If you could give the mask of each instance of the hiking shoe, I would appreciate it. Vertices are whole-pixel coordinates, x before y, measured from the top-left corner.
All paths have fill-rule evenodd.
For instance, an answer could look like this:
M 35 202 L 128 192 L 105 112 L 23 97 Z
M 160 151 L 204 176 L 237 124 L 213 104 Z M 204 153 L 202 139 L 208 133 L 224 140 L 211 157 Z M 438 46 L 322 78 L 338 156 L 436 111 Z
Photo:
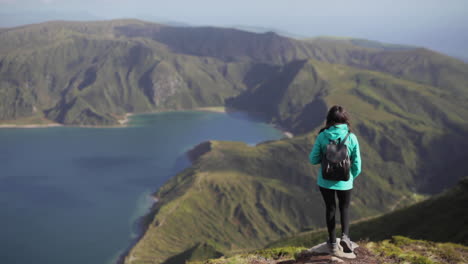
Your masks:
M 337 243 L 335 242 L 336 243 L 332 243 L 328 240 L 327 239 L 327 244 L 330 254 L 335 255 L 337 253 L 338 249 Z
M 349 237 L 345 234 L 343 234 L 340 241 L 340 244 L 343 248 L 343 252 L 348 253 L 352 253 L 353 250 L 352 245 L 353 247 L 352 242 Z

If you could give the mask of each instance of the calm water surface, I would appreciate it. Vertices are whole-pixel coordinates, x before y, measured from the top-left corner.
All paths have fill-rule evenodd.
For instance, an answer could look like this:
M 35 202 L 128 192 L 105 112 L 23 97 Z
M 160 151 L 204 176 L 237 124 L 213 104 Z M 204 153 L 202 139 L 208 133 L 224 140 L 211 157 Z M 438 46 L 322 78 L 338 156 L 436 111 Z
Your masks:
M 268 125 L 251 121 L 240 113 L 233 115 L 203 112 L 171 112 L 165 113 L 133 116 L 129 128 L 82 128 L 0 129 L 0 263 L 5 264 L 84 264 L 104 264 L 114 262 L 120 253 L 127 248 L 136 235 L 136 220 L 146 212 L 153 202 L 150 195 L 169 178 L 189 164 L 183 153 L 200 142 L 211 139 L 241 141 L 251 144 L 283 137 L 279 131 Z

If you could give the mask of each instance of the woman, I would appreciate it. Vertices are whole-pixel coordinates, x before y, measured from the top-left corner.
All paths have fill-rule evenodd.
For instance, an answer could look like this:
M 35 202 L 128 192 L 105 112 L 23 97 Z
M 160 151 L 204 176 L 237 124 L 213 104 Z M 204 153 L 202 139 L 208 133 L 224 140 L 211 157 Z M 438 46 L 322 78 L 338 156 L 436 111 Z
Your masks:
M 337 181 L 324 179 L 322 175 L 322 170 L 319 171 L 318 178 L 318 185 L 326 206 L 326 220 L 329 238 L 327 242 L 331 252 L 335 254 L 337 250 L 335 228 L 335 210 L 336 212 L 335 193 L 338 198 L 342 230 L 342 234 L 340 244 L 343 248 L 344 252 L 352 252 L 352 243 L 349 237 L 349 214 L 348 209 L 350 204 L 351 192 L 353 185 L 353 180 L 358 176 L 361 171 L 361 162 L 359 146 L 356 136 L 351 132 L 347 138 L 346 137 L 350 129 L 349 115 L 342 106 L 334 105 L 329 111 L 326 118 L 326 125 L 320 131 L 309 157 L 310 162 L 315 165 L 321 163 L 323 154 L 331 140 L 346 140 L 344 144 L 347 146 L 348 155 L 350 159 L 350 171 L 349 179 L 345 181 Z

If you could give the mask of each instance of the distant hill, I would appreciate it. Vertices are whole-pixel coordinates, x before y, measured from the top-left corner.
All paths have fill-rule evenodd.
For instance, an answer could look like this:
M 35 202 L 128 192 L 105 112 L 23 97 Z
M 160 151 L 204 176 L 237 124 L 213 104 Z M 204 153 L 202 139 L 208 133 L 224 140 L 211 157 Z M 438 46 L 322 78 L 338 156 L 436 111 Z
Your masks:
M 320 36 L 312 38 L 304 39 L 305 41 L 312 42 L 324 41 L 337 42 L 346 43 L 357 46 L 365 48 L 370 48 L 382 50 L 410 50 L 420 48 L 415 46 L 396 44 L 385 43 L 371 40 L 354 38 L 339 37 L 327 36 Z
M 0 90 L 3 94 L 0 106 L 0 121 L 11 123 L 17 120 L 31 117 L 46 118 L 58 123 L 80 125 L 116 125 L 120 117 L 127 112 L 144 112 L 160 110 L 187 109 L 202 106 L 223 106 L 226 99 L 233 97 L 273 77 L 275 67 L 283 67 L 296 61 L 312 59 L 390 73 L 396 77 L 461 91 L 458 95 L 462 95 L 467 79 L 467 66 L 459 61 L 427 50 L 379 43 L 364 40 L 319 38 L 303 41 L 283 37 L 271 32 L 259 34 L 233 29 L 206 27 L 174 27 L 134 20 L 114 20 L 98 22 L 75 22 L 57 21 L 0 30 Z
M 465 61 L 463 62 L 468 63 L 468 57 L 460 57 L 460 60 Z
M 102 125 L 117 124 L 118 117 L 128 112 L 145 112 L 166 109 L 186 109 L 202 106 L 223 105 L 224 98 L 239 94 L 244 88 L 238 77 L 249 66 L 244 63 L 236 63 L 226 64 L 216 59 L 181 55 L 171 52 L 164 44 L 148 39 L 123 37 L 116 28 L 131 24 L 145 26 L 147 22 L 120 20 L 108 22 L 53 22 L 5 30 L 0 33 L 0 90 L 3 94 L 0 100 L 0 120 L 9 121 L 39 115 L 63 124 Z M 153 27 L 163 27 L 152 23 Z
M 60 20 L 87 21 L 94 21 L 103 19 L 99 17 L 86 12 L 80 11 L 72 12 L 74 11 L 66 11 L 62 10 L 59 12 L 55 11 L 39 10 L 35 10 L 31 11 L 21 10 L 15 11 L 11 9 L 7 11 L 7 7 L 6 9 L 0 10 L 0 27 L 13 27 L 22 26 L 35 23 L 41 23 L 45 21 L 56 20 Z
M 230 25 L 229 28 L 234 28 L 239 30 L 252 32 L 255 33 L 262 33 L 273 32 L 279 35 L 290 38 L 301 39 L 305 38 L 305 36 L 303 35 L 292 33 L 287 31 L 281 30 L 275 28 L 267 27 L 254 26 L 244 25 Z

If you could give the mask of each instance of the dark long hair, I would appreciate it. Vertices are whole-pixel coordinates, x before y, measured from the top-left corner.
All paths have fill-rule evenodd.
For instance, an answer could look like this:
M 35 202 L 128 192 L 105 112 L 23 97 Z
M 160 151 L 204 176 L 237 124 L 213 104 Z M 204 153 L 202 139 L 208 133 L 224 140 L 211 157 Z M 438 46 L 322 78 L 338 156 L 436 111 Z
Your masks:
M 337 105 L 333 105 L 328 112 L 326 119 L 326 123 L 325 127 L 322 128 L 319 133 L 335 125 L 340 124 L 346 124 L 348 125 L 348 129 L 351 130 L 351 125 L 349 121 L 350 119 L 348 112 L 344 109 L 344 107 Z

